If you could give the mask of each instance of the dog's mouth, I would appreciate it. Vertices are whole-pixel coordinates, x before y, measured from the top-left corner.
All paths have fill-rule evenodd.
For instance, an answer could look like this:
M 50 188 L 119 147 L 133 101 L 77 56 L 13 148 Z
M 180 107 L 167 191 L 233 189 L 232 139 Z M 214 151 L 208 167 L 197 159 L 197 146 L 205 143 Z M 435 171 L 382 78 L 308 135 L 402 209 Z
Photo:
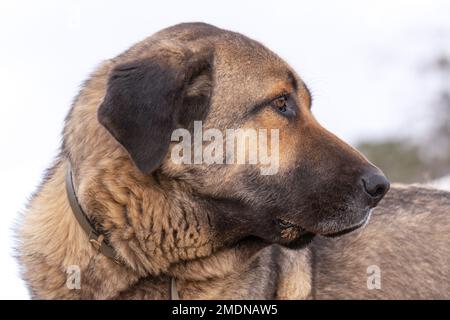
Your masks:
M 338 232 L 328 233 L 323 234 L 323 236 L 332 238 L 334 237 L 338 237 L 352 232 L 363 227 L 369 222 L 373 209 L 370 209 L 364 219 L 360 222 L 354 225 L 339 231 Z
M 288 240 L 293 240 L 313 233 L 298 225 L 284 219 L 276 219 L 276 221 L 275 221 L 278 226 L 282 238 Z
M 352 232 L 364 226 L 368 222 L 370 215 L 370 213 L 363 221 L 357 224 L 341 230 L 336 232 L 326 233 L 317 233 L 309 231 L 306 229 L 285 219 L 277 219 L 276 222 L 280 230 L 281 238 L 288 240 L 292 240 L 306 236 L 315 235 L 321 235 L 327 237 L 338 237 Z
M 309 244 L 313 239 L 315 237 L 315 233 L 311 232 L 304 228 L 298 225 L 284 219 L 277 219 L 274 221 L 277 227 L 280 232 L 281 239 L 280 244 L 292 249 L 299 249 L 303 248 Z
M 277 219 L 276 221 L 279 227 L 284 230 L 284 229 L 288 229 L 293 227 L 297 227 L 298 226 L 286 220 L 282 219 Z
M 342 230 L 334 233 L 331 233 L 323 234 L 323 236 L 332 238 L 341 236 L 352 232 L 362 227 L 365 223 L 366 222 L 363 222 L 359 224 Z

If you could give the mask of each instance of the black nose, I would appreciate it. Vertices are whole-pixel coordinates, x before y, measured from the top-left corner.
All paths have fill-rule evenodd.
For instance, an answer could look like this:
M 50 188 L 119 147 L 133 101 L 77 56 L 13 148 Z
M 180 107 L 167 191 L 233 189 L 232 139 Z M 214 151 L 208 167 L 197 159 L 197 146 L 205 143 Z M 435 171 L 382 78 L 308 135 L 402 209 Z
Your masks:
M 387 178 L 382 174 L 378 172 L 372 172 L 364 175 L 362 179 L 365 191 L 371 197 L 376 201 L 375 204 L 379 202 L 387 192 L 389 190 L 390 184 Z

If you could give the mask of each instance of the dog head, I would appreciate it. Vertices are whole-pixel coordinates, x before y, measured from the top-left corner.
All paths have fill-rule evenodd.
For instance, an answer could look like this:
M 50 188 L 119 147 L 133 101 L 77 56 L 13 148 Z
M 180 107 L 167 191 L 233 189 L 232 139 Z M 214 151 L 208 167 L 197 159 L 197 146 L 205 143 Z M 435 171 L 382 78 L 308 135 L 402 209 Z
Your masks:
M 222 243 L 232 243 L 247 237 L 257 237 L 266 241 L 294 247 L 303 245 L 316 234 L 333 236 L 345 233 L 362 226 L 368 219 L 371 211 L 388 191 L 389 183 L 382 173 L 358 152 L 319 125 L 311 111 L 311 95 L 302 80 L 283 60 L 259 43 L 239 34 L 223 30 L 204 24 L 182 24 L 162 31 L 117 58 L 109 76 L 104 98 L 98 110 L 98 120 L 127 153 L 129 158 L 143 176 L 163 177 L 184 184 L 192 202 L 200 206 L 208 217 L 216 240 Z M 183 139 L 174 139 L 174 133 L 181 129 Z M 245 135 L 240 145 L 235 132 Z M 260 161 L 263 155 L 267 156 L 274 162 Z M 191 143 L 180 149 L 181 140 Z M 181 154 L 185 161 L 173 160 Z M 238 162 L 239 152 L 245 161 Z M 249 160 L 256 154 L 256 161 Z

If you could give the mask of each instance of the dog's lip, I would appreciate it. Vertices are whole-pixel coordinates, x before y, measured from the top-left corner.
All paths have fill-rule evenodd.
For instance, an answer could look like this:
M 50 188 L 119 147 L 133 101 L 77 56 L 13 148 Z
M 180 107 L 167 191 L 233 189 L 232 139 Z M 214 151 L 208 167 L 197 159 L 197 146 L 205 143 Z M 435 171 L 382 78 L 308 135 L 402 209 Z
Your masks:
M 370 218 L 372 210 L 370 210 L 367 216 L 359 223 L 355 225 L 337 232 L 331 233 L 322 234 L 323 236 L 332 238 L 334 237 L 338 237 L 352 232 L 366 225 L 368 222 Z
M 291 222 L 287 220 L 279 218 L 275 220 L 275 222 L 282 233 L 285 232 L 293 232 L 296 234 L 295 238 L 300 238 L 304 237 L 308 235 L 313 235 L 315 234 L 302 227 L 297 224 Z
M 293 227 L 297 227 L 301 229 L 305 229 L 287 220 L 279 218 L 280 219 L 276 219 L 276 222 L 280 228 L 285 229 L 291 228 Z
M 334 237 L 338 237 L 352 232 L 358 229 L 364 225 L 364 221 L 363 223 L 350 227 L 334 233 L 330 233 L 322 234 L 323 236 L 332 238 Z
M 355 225 L 352 226 L 341 230 L 336 232 L 326 233 L 314 232 L 310 231 L 305 228 L 302 227 L 287 220 L 280 218 L 276 220 L 276 222 L 281 229 L 297 228 L 303 236 L 303 234 L 309 234 L 320 235 L 326 237 L 331 237 L 329 238 L 337 237 L 350 233 L 362 227 L 367 224 L 369 220 L 371 215 L 372 209 L 371 209 L 366 217 L 360 222 Z

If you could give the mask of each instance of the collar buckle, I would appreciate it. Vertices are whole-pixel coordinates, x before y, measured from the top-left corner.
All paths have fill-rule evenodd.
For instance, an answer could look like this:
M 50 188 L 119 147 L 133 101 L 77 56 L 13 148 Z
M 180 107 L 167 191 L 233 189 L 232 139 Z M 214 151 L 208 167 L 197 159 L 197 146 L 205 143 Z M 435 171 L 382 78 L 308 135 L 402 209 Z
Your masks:
M 101 247 L 104 240 L 104 235 L 102 234 L 100 234 L 97 239 L 89 237 L 89 241 L 96 250 L 97 251 L 99 251 Z

